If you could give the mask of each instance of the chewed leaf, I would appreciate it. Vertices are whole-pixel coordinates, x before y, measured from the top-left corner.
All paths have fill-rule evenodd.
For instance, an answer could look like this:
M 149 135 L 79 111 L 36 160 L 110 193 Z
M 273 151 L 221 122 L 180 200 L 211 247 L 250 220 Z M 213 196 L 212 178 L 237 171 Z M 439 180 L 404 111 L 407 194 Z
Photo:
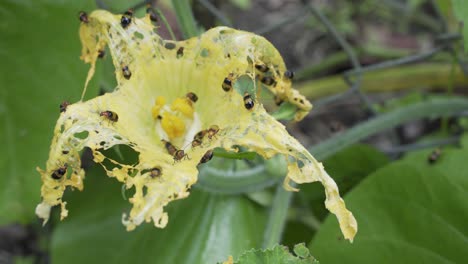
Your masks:
M 148 16 L 142 19 L 135 18 L 131 14 L 115 15 L 105 11 L 95 11 L 81 24 L 80 35 L 83 44 L 82 59 L 92 65 L 87 82 L 92 78 L 94 66 L 101 51 L 108 45 L 115 66 L 118 85 L 114 92 L 106 94 L 85 102 L 81 101 L 67 106 L 57 122 L 46 169 L 40 171 L 43 183 L 42 192 L 43 200 L 35 212 L 47 221 L 51 206 L 62 205 L 62 219 L 68 215 L 62 197 L 67 186 L 81 190 L 85 175 L 80 162 L 80 152 L 86 147 L 92 150 L 95 162 L 103 166 L 108 176 L 124 183 L 127 189 L 134 188 L 136 193 L 129 200 L 133 207 L 128 215 L 124 214 L 123 221 L 129 231 L 144 221 L 153 221 L 157 227 L 164 227 L 169 219 L 163 208 L 171 201 L 187 197 L 191 186 L 197 181 L 197 164 L 210 161 L 214 148 L 222 148 L 228 151 L 236 151 L 238 145 L 269 159 L 279 153 L 287 160 L 289 172 L 285 181 L 285 188 L 293 189 L 287 184 L 291 179 L 298 183 L 321 181 L 327 193 L 326 204 L 330 211 L 336 214 L 345 237 L 352 240 L 357 230 L 356 222 L 340 197 L 336 185 L 323 168 L 297 140 L 290 136 L 283 126 L 267 113 L 260 102 L 259 94 L 262 86 L 271 91 L 279 102 L 287 102 L 297 107 L 295 119 L 300 121 L 308 112 L 312 106 L 303 96 L 291 88 L 291 73 L 287 71 L 279 53 L 267 40 L 254 34 L 225 27 L 219 27 L 209 30 L 199 37 L 177 42 L 163 40 L 158 35 Z M 104 151 L 116 145 L 127 145 L 138 153 L 138 161 L 134 164 L 123 164 L 106 156 Z

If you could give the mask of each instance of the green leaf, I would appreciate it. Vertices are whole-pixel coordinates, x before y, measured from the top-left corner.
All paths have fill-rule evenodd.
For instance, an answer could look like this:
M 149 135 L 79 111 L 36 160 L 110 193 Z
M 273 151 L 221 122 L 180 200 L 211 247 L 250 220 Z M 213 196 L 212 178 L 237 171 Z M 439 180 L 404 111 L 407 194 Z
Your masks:
M 359 230 L 352 245 L 344 240 L 340 233 L 335 219 L 329 217 L 325 222 L 310 245 L 311 252 L 325 263 L 363 263 L 461 263 L 466 261 L 468 244 L 468 204 L 466 203 L 468 191 L 468 166 L 466 162 L 468 152 L 466 148 L 459 150 L 443 150 L 439 159 L 433 164 L 428 163 L 428 157 L 433 150 L 428 150 L 412 154 L 400 161 L 391 164 L 379 170 L 371 175 L 345 197 L 346 203 L 353 212 L 359 225 Z
M 303 258 L 308 258 L 310 257 L 310 253 L 308 249 L 305 245 L 306 244 L 302 243 L 294 246 L 294 252 L 298 257 Z
M 2 37 L 0 44 L 1 73 L 0 82 L 0 122 L 4 125 L 0 132 L 1 144 L 3 148 L 0 154 L 0 201 L 0 224 L 15 221 L 25 222 L 35 219 L 34 208 L 40 200 L 40 176 L 35 169 L 37 165 L 44 167 L 47 157 L 55 123 L 59 115 L 59 104 L 66 100 L 73 102 L 79 101 L 89 66 L 79 60 L 81 47 L 78 35 L 79 22 L 78 11 L 95 9 L 93 0 L 83 1 L 26 1 L 5 0 L 0 6 L 2 17 L 1 29 Z M 93 93 L 93 89 L 88 89 L 88 95 Z M 91 86 L 99 81 L 96 77 Z
M 389 160 L 387 156 L 373 147 L 368 145 L 360 144 L 355 144 L 326 159 L 323 163 L 329 174 L 332 175 L 339 188 L 341 194 L 343 195 L 356 185 L 369 174 L 388 164 Z M 323 188 L 313 182 L 312 184 L 302 185 L 300 189 L 305 190 L 298 193 L 308 198 L 306 200 L 319 200 L 321 205 L 325 197 Z
M 138 7 L 134 12 L 134 16 L 140 17 L 146 14 L 146 6 L 139 0 L 100 0 L 102 9 L 103 8 L 111 11 L 114 13 L 122 13 L 130 8 Z M 150 1 L 145 1 L 148 2 Z
M 386 165 L 389 163 L 389 158 L 384 154 L 372 146 L 363 144 L 356 144 L 328 158 L 324 161 L 324 165 L 330 175 L 332 175 L 335 180 L 340 187 L 340 192 L 344 194 L 356 185 L 369 174 Z
M 453 9 L 455 14 L 456 18 L 463 23 L 463 32 L 465 47 L 465 51 L 467 51 L 468 49 L 468 2 L 465 0 L 452 0 Z
M 233 263 L 238 264 L 298 264 L 302 264 L 319 263 L 315 258 L 311 256 L 307 248 L 303 245 L 295 245 L 294 250 L 297 256 L 295 256 L 289 252 L 288 248 L 284 246 L 277 245 L 270 249 L 263 250 L 257 249 L 253 249 L 246 252 L 236 261 Z
M 284 102 L 286 103 L 281 104 L 278 110 L 272 113 L 271 115 L 278 120 L 290 120 L 294 119 L 294 117 L 297 111 L 298 110 L 296 106 L 288 102 Z
M 435 0 L 435 2 L 437 5 L 440 11 L 445 18 L 449 18 L 450 14 L 452 10 L 452 8 L 451 1 L 443 0 Z
M 121 186 L 116 181 L 105 176 L 103 171 L 94 169 L 87 174 L 85 190 L 81 193 L 75 191 L 67 197 L 69 212 L 69 217 L 58 224 L 52 236 L 52 248 L 51 255 L 52 263 L 209 263 L 225 260 L 230 255 L 236 256 L 250 248 L 260 246 L 262 235 L 266 220 L 266 211 L 242 196 L 221 196 L 194 190 L 188 198 L 172 203 L 168 206 L 169 222 L 165 229 L 159 229 L 150 224 L 144 224 L 131 232 L 127 232 L 121 222 L 122 213 L 129 210 L 129 202 L 122 199 L 120 191 Z

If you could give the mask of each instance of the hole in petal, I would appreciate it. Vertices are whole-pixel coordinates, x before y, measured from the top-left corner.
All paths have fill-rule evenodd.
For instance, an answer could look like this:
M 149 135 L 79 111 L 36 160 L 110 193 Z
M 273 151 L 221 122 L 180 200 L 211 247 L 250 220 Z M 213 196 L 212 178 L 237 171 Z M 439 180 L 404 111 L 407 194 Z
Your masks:
M 252 99 L 252 100 L 256 100 L 256 86 L 254 81 L 250 76 L 246 75 L 241 75 L 243 76 L 238 77 L 233 85 L 234 89 L 241 95 L 244 96 L 248 93 Z
M 87 131 L 84 131 L 76 133 L 74 135 L 75 138 L 83 140 L 87 138 L 88 138 L 89 134 L 89 132 Z
M 164 45 L 165 48 L 171 50 L 175 48 L 176 46 L 177 45 L 171 42 L 166 42 Z
M 209 55 L 209 50 L 205 48 L 203 48 L 200 53 L 201 56 L 204 57 L 208 57 Z
M 117 162 L 121 164 L 128 165 L 132 165 L 138 163 L 139 152 L 136 151 L 132 148 L 126 145 L 122 144 L 117 144 L 108 149 L 102 150 L 99 151 L 105 156 L 108 157 Z
M 144 35 L 137 31 L 134 32 L 134 37 L 135 37 L 142 40 L 144 39 Z
M 303 161 L 298 159 L 296 161 L 298 165 L 298 169 L 299 167 L 300 169 L 304 167 L 305 165 Z
M 115 169 L 121 169 L 122 167 L 122 165 L 113 162 L 109 159 L 104 159 L 100 164 L 104 167 L 106 171 L 110 172 L 114 170 Z

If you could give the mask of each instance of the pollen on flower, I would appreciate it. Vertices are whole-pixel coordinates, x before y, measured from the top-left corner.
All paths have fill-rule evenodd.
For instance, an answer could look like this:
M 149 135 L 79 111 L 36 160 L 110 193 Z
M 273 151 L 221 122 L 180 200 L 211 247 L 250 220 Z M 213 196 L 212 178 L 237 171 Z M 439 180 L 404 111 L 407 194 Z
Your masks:
M 184 121 L 179 117 L 173 114 L 171 114 L 166 112 L 162 114 L 162 116 L 161 125 L 164 130 L 170 139 L 172 139 L 180 137 L 184 135 L 186 130 Z
M 192 103 L 189 98 L 183 97 L 181 98 L 176 98 L 173 102 L 171 106 L 171 110 L 174 111 L 180 112 L 181 113 L 185 116 L 189 118 L 193 118 L 194 110 Z
M 152 111 L 151 109 L 153 119 L 157 119 L 160 114 L 160 112 L 163 107 L 166 103 L 166 100 L 164 96 L 158 96 L 155 100 L 154 106 L 152 107 Z
M 291 86 L 291 78 L 280 54 L 267 40 L 254 34 L 225 27 L 214 27 L 198 37 L 178 42 L 168 42 L 155 33 L 155 27 L 149 17 L 141 19 L 131 15 L 131 22 L 123 29 L 121 22 L 122 15 L 115 15 L 99 9 L 88 15 L 86 23 L 80 23 L 80 38 L 83 46 L 81 58 L 92 65 L 85 81 L 85 87 L 93 75 L 100 50 L 108 46 L 116 71 L 118 86 L 115 90 L 85 102 L 81 101 L 68 105 L 60 115 L 54 130 L 54 136 L 45 169 L 38 169 L 43 183 L 41 190 L 42 201 L 36 208 L 37 215 L 47 221 L 52 206 L 61 205 L 61 218 L 67 217 L 66 203 L 62 198 L 66 189 L 84 189 L 85 172 L 81 165 L 80 154 L 85 147 L 92 150 L 94 161 L 102 166 L 108 176 L 122 183 L 135 194 L 128 200 L 132 205 L 130 212 L 124 214 L 122 221 L 129 231 L 142 223 L 152 221 L 156 227 L 163 228 L 167 224 L 169 216 L 164 210 L 168 203 L 188 196 L 191 186 L 197 182 L 199 162 L 210 162 L 213 148 L 231 150 L 239 145 L 268 159 L 281 154 L 288 162 L 288 173 L 285 179 L 285 188 L 291 189 L 287 182 L 304 183 L 318 181 L 324 186 L 326 197 L 325 206 L 337 216 L 344 237 L 351 241 L 357 231 L 357 224 L 351 212 L 347 209 L 335 183 L 322 166 L 296 139 L 289 135 L 284 126 L 266 112 L 259 97 L 259 90 L 263 87 L 272 93 L 279 103 L 288 102 L 298 107 L 294 120 L 299 121 L 311 110 L 312 106 L 309 101 Z M 127 145 L 138 153 L 137 163 L 123 164 L 109 158 L 103 151 L 117 145 Z M 105 112 L 117 122 L 103 122 L 102 111 L 112 111 L 115 115 Z M 242 81 L 247 81 L 248 88 L 238 87 Z M 122 65 L 127 66 L 131 77 L 122 70 Z

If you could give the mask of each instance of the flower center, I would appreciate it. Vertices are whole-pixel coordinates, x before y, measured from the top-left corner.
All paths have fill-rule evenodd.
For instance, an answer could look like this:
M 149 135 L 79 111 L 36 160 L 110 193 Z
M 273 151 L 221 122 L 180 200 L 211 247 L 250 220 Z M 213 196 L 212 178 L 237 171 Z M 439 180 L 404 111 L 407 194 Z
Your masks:
M 169 104 L 164 96 L 159 96 L 155 99 L 155 103 L 151 110 L 152 116 L 156 122 L 156 128 L 161 138 L 171 142 L 180 148 L 183 148 L 191 143 L 192 140 L 195 133 L 200 130 L 201 123 L 196 112 L 195 113 L 194 105 L 198 98 L 194 93 L 188 93 L 186 96 L 177 98 Z

